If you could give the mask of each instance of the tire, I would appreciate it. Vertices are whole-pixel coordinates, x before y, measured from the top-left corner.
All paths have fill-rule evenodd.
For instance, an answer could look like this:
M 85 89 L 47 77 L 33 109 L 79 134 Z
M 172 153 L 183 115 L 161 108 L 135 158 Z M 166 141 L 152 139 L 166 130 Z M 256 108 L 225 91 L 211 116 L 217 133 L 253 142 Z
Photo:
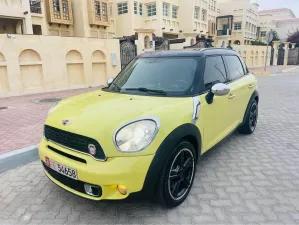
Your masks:
M 246 117 L 244 123 L 240 128 L 239 126 L 239 132 L 245 134 L 251 134 L 255 131 L 258 119 L 258 103 L 255 99 L 251 101 L 249 106 L 247 110 L 249 111 L 246 113 Z
M 157 189 L 157 201 L 168 208 L 175 207 L 181 204 L 187 197 L 191 189 L 194 179 L 196 168 L 196 153 L 194 148 L 192 144 L 186 141 L 181 141 L 172 152 L 165 163 Z

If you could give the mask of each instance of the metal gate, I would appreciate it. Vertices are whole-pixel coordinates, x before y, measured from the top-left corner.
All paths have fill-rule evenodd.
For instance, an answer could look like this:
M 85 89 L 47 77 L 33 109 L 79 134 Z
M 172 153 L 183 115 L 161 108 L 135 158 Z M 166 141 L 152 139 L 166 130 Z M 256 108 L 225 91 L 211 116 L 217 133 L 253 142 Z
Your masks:
M 271 54 L 270 61 L 270 65 L 273 66 L 274 56 L 274 48 L 272 45 L 271 50 Z
M 121 65 L 121 69 L 122 69 L 127 65 L 135 58 L 137 54 L 136 45 L 134 44 L 130 41 L 123 41 L 120 45 L 120 49 Z
M 278 50 L 278 54 L 277 65 L 284 65 L 284 58 L 285 50 L 282 45 L 280 45 Z
M 288 65 L 298 65 L 299 63 L 299 48 L 293 48 L 295 49 L 290 49 L 288 55 Z
M 170 43 L 169 39 L 161 37 L 158 37 L 154 36 L 153 39 L 155 42 L 155 50 L 169 50 L 170 48 Z
M 160 46 L 155 45 L 157 46 L 155 46 L 155 50 L 169 50 L 170 48 L 170 46 L 169 39 L 165 39 Z
M 196 43 L 194 45 L 188 46 L 184 46 L 184 49 L 189 49 L 187 48 L 195 49 L 210 48 L 214 46 L 212 45 L 213 39 L 211 37 L 205 38 L 206 37 L 201 37 L 197 36 L 196 39 Z

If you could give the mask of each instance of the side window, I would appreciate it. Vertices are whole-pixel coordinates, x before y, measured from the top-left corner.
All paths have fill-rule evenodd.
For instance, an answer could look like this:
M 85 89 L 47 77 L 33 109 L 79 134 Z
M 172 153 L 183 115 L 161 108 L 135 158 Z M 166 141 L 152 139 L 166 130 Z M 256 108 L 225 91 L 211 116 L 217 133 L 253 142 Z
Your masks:
M 213 56 L 211 57 L 207 57 L 206 60 L 205 65 L 204 80 L 205 90 L 207 90 L 211 89 L 212 86 L 217 83 L 224 83 L 227 81 L 226 77 L 226 73 L 225 68 L 222 57 L 220 56 Z
M 235 80 L 245 75 L 243 68 L 243 67 L 239 58 L 240 57 L 234 56 L 225 56 L 225 58 L 227 65 L 230 76 L 230 80 Z

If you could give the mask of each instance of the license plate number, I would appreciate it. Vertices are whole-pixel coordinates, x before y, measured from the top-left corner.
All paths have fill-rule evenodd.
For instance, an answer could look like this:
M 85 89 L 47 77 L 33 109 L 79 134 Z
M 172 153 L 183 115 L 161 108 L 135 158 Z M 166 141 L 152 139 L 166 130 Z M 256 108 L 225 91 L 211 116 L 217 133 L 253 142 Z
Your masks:
M 77 173 L 76 169 L 71 168 L 61 164 L 47 157 L 46 158 L 46 165 L 57 172 L 63 175 L 76 180 L 78 179 L 77 177 Z

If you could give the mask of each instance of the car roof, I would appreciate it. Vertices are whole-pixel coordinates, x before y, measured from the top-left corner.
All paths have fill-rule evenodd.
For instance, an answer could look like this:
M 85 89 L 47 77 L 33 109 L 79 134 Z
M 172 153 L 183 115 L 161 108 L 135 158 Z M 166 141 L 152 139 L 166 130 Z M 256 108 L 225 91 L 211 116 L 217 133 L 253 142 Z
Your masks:
M 231 49 L 223 48 L 204 48 L 200 49 L 196 49 L 176 50 L 170 50 L 156 51 L 146 52 L 139 55 L 138 58 L 152 58 L 171 57 L 199 57 L 211 55 L 239 55 L 237 52 Z

